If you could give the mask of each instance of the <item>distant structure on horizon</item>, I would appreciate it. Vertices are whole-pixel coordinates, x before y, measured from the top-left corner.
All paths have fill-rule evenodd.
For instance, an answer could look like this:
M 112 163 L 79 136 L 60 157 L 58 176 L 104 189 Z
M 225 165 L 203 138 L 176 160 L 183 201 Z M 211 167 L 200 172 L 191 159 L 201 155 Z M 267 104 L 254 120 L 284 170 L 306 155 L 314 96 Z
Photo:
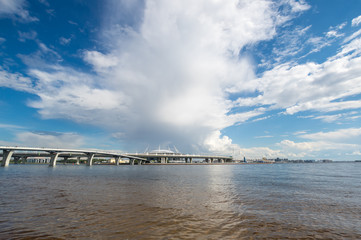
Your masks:
M 149 147 L 148 146 L 144 153 L 138 153 L 134 154 L 130 153 L 129 155 L 132 156 L 145 159 L 145 163 L 159 163 L 163 164 L 170 163 L 187 163 L 200 162 L 213 163 L 217 162 L 219 163 L 232 162 L 233 158 L 230 156 L 208 155 L 194 154 L 184 154 L 180 153 L 174 145 L 174 151 L 170 150 L 170 148 L 166 149 L 161 149 L 159 145 L 159 148 L 154 150 L 148 151 Z

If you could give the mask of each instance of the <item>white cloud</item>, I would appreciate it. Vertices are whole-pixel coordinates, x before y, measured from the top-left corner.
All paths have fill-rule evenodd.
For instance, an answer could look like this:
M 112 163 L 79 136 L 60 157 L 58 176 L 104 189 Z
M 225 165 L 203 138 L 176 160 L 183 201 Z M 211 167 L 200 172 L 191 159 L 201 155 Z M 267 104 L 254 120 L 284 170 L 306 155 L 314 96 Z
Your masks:
M 343 23 L 338 25 L 334 27 L 335 26 L 331 26 L 329 31 L 326 34 L 327 37 L 340 37 L 344 36 L 344 34 L 339 32 L 341 31 L 339 30 L 342 30 L 347 24 L 347 22 L 345 22 Z
M 258 139 L 267 138 L 272 138 L 275 136 L 269 135 L 266 135 L 262 136 L 255 136 L 254 138 Z
M 235 159 L 239 159 L 242 160 L 244 156 L 247 159 L 261 159 L 264 157 L 268 158 L 269 159 L 274 159 L 278 157 L 283 158 L 287 157 L 287 155 L 286 155 L 279 150 L 273 149 L 266 147 L 254 147 L 250 148 L 242 148 L 236 149 L 240 152 L 235 152 Z
M 49 2 L 46 0 L 40 0 L 38 1 L 48 7 L 50 6 Z
M 19 41 L 24 42 L 27 40 L 35 40 L 37 37 L 37 33 L 35 31 L 25 32 L 18 31 L 19 39 Z
M 265 110 L 278 109 L 285 109 L 285 114 L 295 114 L 304 111 L 311 110 L 325 112 L 329 112 L 343 110 L 357 109 L 361 108 L 361 101 L 357 99 L 355 100 L 347 100 L 348 97 L 355 96 L 361 93 L 361 70 L 359 66 L 361 65 L 361 39 L 357 38 L 343 46 L 338 54 L 321 63 L 308 62 L 304 64 L 287 63 L 279 65 L 268 71 L 264 72 L 260 78 L 252 80 L 253 84 L 249 84 L 255 86 L 255 91 L 260 93 L 258 96 L 250 98 L 240 98 L 236 101 L 241 106 L 268 106 Z
M 341 37 L 345 35 L 343 34 L 338 33 L 336 30 L 335 30 L 331 30 L 325 34 L 327 35 L 325 36 L 330 37 Z
M 225 136 L 221 136 L 221 132 L 219 131 L 214 131 L 214 132 L 210 134 L 207 138 L 204 143 L 210 151 L 214 152 L 218 152 L 222 153 L 231 152 L 233 151 L 233 148 L 237 148 L 239 147 L 235 144 L 232 144 L 232 140 L 229 137 Z
M 243 148 L 236 144 L 233 144 L 231 139 L 229 137 L 221 135 L 220 131 L 215 131 L 210 134 L 207 138 L 204 143 L 207 148 L 211 151 L 216 153 L 229 155 L 235 157 L 233 158 L 239 160 L 245 157 L 249 159 L 261 159 L 264 157 L 268 158 L 285 157 L 285 156 L 281 151 L 272 149 L 267 147 L 263 147 Z
M 340 158 L 336 156 L 342 152 L 342 157 L 345 157 L 345 152 L 350 151 L 355 151 L 356 149 L 360 149 L 361 145 L 349 143 L 339 143 L 324 141 L 297 142 L 290 140 L 284 140 L 277 144 L 282 150 L 280 151 L 289 156 L 296 158 L 312 157 L 320 159 L 320 158 L 324 158 L 328 155 L 333 157 L 331 158 Z
M 72 37 L 69 38 L 61 37 L 59 39 L 60 44 L 63 45 L 68 45 L 72 39 Z
M 23 76 L 22 74 L 16 73 L 10 73 L 6 71 L 1 67 L 0 68 L 0 87 L 3 87 L 12 88 L 19 91 L 29 92 L 34 93 L 35 91 L 31 88 L 33 87 L 31 79 Z
M 45 132 L 21 132 L 16 135 L 18 145 L 22 146 L 35 147 L 42 147 L 65 148 L 77 148 L 83 145 L 84 141 L 83 137 L 78 135 L 74 133 L 65 133 Z
M 11 129 L 19 129 L 24 128 L 24 127 L 16 125 L 10 124 L 1 124 L 0 122 L 0 128 Z
M 299 130 L 301 131 L 294 132 L 293 135 L 299 135 L 304 134 L 308 132 L 308 130 Z
M 357 111 L 353 111 L 351 112 L 343 113 L 327 115 L 323 115 L 315 117 L 316 116 L 310 116 L 314 119 L 320 119 L 323 121 L 328 123 L 337 122 L 339 123 L 345 121 L 355 120 L 361 117 Z
M 293 12 L 300 12 L 305 11 L 309 9 L 310 9 L 311 6 L 307 4 L 304 0 L 297 1 L 295 0 L 288 0 L 288 1 L 291 6 Z
M 352 40 L 361 35 L 361 29 L 355 32 L 350 36 L 346 38 L 345 38 L 343 42 L 346 43 Z
M 228 99 L 228 94 L 243 91 L 253 91 L 256 85 L 250 80 L 255 78 L 251 60 L 244 57 L 239 58 L 238 53 L 244 46 L 275 37 L 276 27 L 293 17 L 278 12 L 278 8 L 270 1 L 264 0 L 257 1 L 223 2 L 196 1 L 147 1 L 145 6 L 143 20 L 138 28 L 122 27 L 118 25 L 104 27 L 104 33 L 113 36 L 103 45 L 109 47 L 106 52 L 91 50 L 84 50 L 83 59 L 93 67 L 95 75 L 87 74 L 57 65 L 41 64 L 34 64 L 22 57 L 31 64 L 29 74 L 36 82 L 34 90 L 41 99 L 28 103 L 33 107 L 38 108 L 42 118 L 66 118 L 82 123 L 92 124 L 115 130 L 130 141 L 136 139 L 164 142 L 172 140 L 175 144 L 192 146 L 203 145 L 210 133 L 217 132 L 226 127 L 263 114 L 266 110 L 261 106 L 254 110 L 231 114 L 230 111 L 236 104 Z M 303 9 L 300 4 L 289 0 L 294 13 Z M 43 53 L 50 53 L 51 49 L 37 41 Z M 220 141 L 225 142 L 227 138 L 221 137 Z
M 352 26 L 358 26 L 361 22 L 361 15 L 357 17 L 353 19 L 352 20 Z
M 97 72 L 101 72 L 105 70 L 109 70 L 108 68 L 116 66 L 118 64 L 118 60 L 115 56 L 107 55 L 101 53 L 97 51 L 85 51 L 84 54 L 84 60 L 89 63 L 94 67 Z
M 361 151 L 360 150 L 358 151 L 354 151 L 351 155 L 361 156 Z
M 39 20 L 35 17 L 30 16 L 29 12 L 25 9 L 26 5 L 26 4 L 25 0 L 0 0 L 0 18 L 5 18 L 7 17 L 14 18 L 20 21 L 27 22 L 37 21 Z
M 310 133 L 302 132 L 296 133 L 298 137 L 303 138 L 310 141 L 305 141 L 297 142 L 292 140 L 286 139 L 275 145 L 280 148 L 280 152 L 285 155 L 291 158 L 314 158 L 319 159 L 327 157 L 327 155 L 334 159 L 340 159 L 345 160 L 346 158 L 352 160 L 352 156 L 357 154 L 348 154 L 348 152 L 354 152 L 359 150 L 361 146 L 359 143 L 361 135 L 361 128 L 350 128 L 346 129 L 341 129 L 334 131 L 324 132 Z
M 322 141 L 333 142 L 342 142 L 346 140 L 361 136 L 361 128 L 350 128 L 346 129 L 341 129 L 336 131 L 326 132 L 321 132 L 301 135 L 300 137 L 312 140 Z

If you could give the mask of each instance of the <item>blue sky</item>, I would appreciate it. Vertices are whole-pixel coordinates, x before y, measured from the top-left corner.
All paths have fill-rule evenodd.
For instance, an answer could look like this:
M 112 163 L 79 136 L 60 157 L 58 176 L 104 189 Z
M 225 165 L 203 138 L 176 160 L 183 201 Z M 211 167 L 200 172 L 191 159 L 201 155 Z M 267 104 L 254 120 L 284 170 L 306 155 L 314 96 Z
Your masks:
M 269 158 L 355 160 L 361 157 L 361 0 L 302 1 L 288 0 L 276 1 L 266 0 L 244 1 L 186 1 L 70 0 L 61 1 L 39 0 L 0 0 L 0 145 L 114 149 L 129 152 L 143 152 L 146 148 L 171 147 L 176 146 L 181 152 L 231 154 L 237 158 Z

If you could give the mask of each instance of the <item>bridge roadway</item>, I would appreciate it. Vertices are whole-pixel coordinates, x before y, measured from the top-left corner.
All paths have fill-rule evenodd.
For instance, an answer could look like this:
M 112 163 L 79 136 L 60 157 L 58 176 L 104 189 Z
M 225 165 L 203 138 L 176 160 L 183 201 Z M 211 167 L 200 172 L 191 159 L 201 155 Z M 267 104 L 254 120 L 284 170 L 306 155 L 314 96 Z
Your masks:
M 2 158 L 1 166 L 5 167 L 9 165 L 11 158 L 15 158 L 16 162 L 19 158 L 25 159 L 28 157 L 50 157 L 50 162 L 49 166 L 55 166 L 59 156 L 65 159 L 77 157 L 77 158 L 86 157 L 86 161 L 88 166 L 92 165 L 94 157 L 114 157 L 116 161 L 116 165 L 119 165 L 120 158 L 125 158 L 129 159 L 129 163 L 133 166 L 135 159 L 140 164 L 147 162 L 151 162 L 165 164 L 171 161 L 190 163 L 196 159 L 202 159 L 208 163 L 220 162 L 218 163 L 231 162 L 233 158 L 228 156 L 204 155 L 185 154 L 177 153 L 124 153 L 110 152 L 102 150 L 92 150 L 68 149 L 46 148 L 24 147 L 10 147 L 0 146 L 0 150 L 2 150 L 2 154 L 0 154 Z
M 152 153 L 142 153 L 132 154 L 130 155 L 140 157 L 146 159 L 147 162 L 166 163 L 170 161 L 174 161 L 179 162 L 179 161 L 187 163 L 192 163 L 194 159 L 199 159 L 203 160 L 208 163 L 212 163 L 217 162 L 221 163 L 228 162 L 232 162 L 233 158 L 229 156 L 206 155 L 185 154 L 177 153 L 167 153 L 163 152 L 159 153 L 154 153 L 150 152 Z
M 92 165 L 94 157 L 114 157 L 116 160 L 116 164 L 119 165 L 120 158 L 129 158 L 130 163 L 134 164 L 134 160 L 136 160 L 140 163 L 147 160 L 146 159 L 139 157 L 121 153 L 114 152 L 110 152 L 99 150 L 94 150 L 86 149 L 88 150 L 72 149 L 68 149 L 46 148 L 24 147 L 12 147 L 0 146 L 0 150 L 2 150 L 2 154 L 0 155 L 2 158 L 1 166 L 4 167 L 8 166 L 12 157 L 26 157 L 24 158 L 31 157 L 45 156 L 50 157 L 50 166 L 55 166 L 59 156 L 64 158 L 75 157 L 87 157 L 87 165 L 90 166 Z

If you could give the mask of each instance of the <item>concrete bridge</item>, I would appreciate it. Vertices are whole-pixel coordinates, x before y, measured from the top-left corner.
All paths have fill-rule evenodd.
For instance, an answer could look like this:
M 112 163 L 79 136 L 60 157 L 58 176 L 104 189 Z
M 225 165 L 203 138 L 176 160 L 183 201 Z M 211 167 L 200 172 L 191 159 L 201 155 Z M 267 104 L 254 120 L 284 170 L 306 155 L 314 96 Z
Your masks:
M 233 158 L 230 156 L 205 155 L 188 154 L 176 153 L 170 151 L 166 151 L 162 150 L 164 151 L 146 153 L 132 154 L 130 154 L 131 156 L 138 157 L 145 159 L 146 159 L 145 162 L 154 163 L 160 163 L 165 164 L 171 162 L 193 163 L 195 160 L 202 161 L 208 163 L 215 163 L 215 162 L 219 163 L 232 162 Z
M 0 154 L 2 158 L 1 166 L 4 167 L 9 165 L 11 158 L 12 158 L 16 161 L 21 158 L 25 159 L 29 157 L 50 157 L 50 162 L 49 166 L 56 166 L 57 161 L 59 157 L 66 158 L 66 159 L 71 157 L 86 158 L 87 166 L 92 166 L 94 157 L 114 157 L 116 160 L 116 165 L 120 165 L 119 164 L 120 159 L 125 158 L 129 159 L 130 164 L 133 164 L 136 159 L 140 164 L 144 161 L 146 161 L 146 159 L 139 157 L 121 153 L 104 151 L 100 150 L 91 150 L 69 149 L 45 148 L 21 147 L 10 147 L 0 146 L 0 150 L 2 150 L 2 154 Z
M 91 167 L 94 157 L 110 157 L 115 158 L 115 164 L 118 165 L 121 159 L 129 159 L 129 164 L 133 166 L 136 160 L 140 165 L 144 163 L 156 163 L 165 164 L 170 162 L 191 163 L 195 160 L 211 163 L 217 162 L 219 163 L 232 162 L 232 157 L 227 156 L 205 155 L 183 154 L 165 150 L 157 150 L 152 152 L 142 153 L 124 153 L 112 152 L 101 150 L 92 150 L 68 149 L 46 148 L 24 147 L 12 147 L 0 146 L 0 150 L 2 150 L 1 158 L 2 156 L 1 166 L 5 167 L 9 165 L 11 158 L 16 162 L 23 161 L 30 157 L 45 157 L 50 158 L 49 166 L 56 166 L 59 157 L 64 159 L 64 161 L 70 158 L 77 158 L 79 163 L 80 158 L 86 158 L 86 164 Z

